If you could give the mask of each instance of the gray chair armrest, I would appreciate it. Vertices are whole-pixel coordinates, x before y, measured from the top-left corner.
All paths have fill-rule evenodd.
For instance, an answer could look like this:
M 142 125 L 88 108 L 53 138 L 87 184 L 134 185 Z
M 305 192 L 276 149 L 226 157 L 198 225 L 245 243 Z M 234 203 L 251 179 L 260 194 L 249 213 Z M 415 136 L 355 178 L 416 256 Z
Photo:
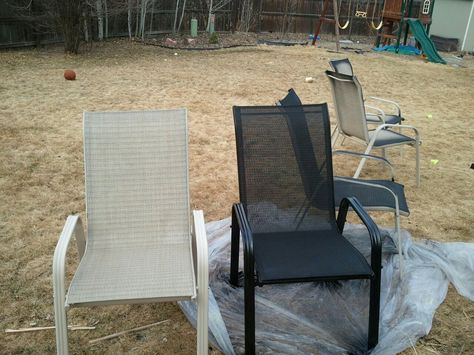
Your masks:
M 333 155 L 347 155 L 353 157 L 364 158 L 377 161 L 382 163 L 390 168 L 390 172 L 392 181 L 394 181 L 395 174 L 395 170 L 392 164 L 385 158 L 378 156 L 356 152 L 343 150 L 335 150 L 334 152 L 333 150 Z

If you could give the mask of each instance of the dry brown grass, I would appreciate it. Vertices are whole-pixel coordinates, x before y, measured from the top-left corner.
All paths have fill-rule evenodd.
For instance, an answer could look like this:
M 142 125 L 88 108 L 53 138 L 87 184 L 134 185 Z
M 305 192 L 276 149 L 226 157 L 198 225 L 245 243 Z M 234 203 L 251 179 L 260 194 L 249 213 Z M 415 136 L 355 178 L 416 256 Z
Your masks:
M 0 142 L 1 146 L 0 167 L 0 271 L 0 329 L 26 327 L 32 322 L 42 326 L 53 325 L 51 266 L 53 250 L 67 215 L 74 213 L 84 214 L 84 199 L 82 137 L 82 112 L 104 110 L 141 110 L 163 108 L 187 107 L 189 111 L 190 155 L 190 172 L 192 207 L 204 209 L 208 222 L 229 216 L 231 203 L 238 200 L 234 136 L 231 105 L 272 104 L 293 86 L 305 103 L 332 102 L 327 81 L 324 75 L 328 59 L 338 56 L 320 48 L 300 47 L 290 48 L 262 47 L 206 52 L 181 52 L 176 56 L 168 50 L 120 41 L 97 45 L 90 51 L 76 57 L 64 56 L 60 49 L 0 52 Z M 472 126 L 474 70 L 425 63 L 418 59 L 371 53 L 362 56 L 348 53 L 367 94 L 389 97 L 401 102 L 408 123 L 417 126 L 422 131 L 422 186 L 415 189 L 413 149 L 405 148 L 403 160 L 396 149 L 390 156 L 398 167 L 398 180 L 404 182 L 412 214 L 401 223 L 416 237 L 445 241 L 473 242 L 473 171 L 468 168 L 473 158 Z M 86 332 L 70 332 L 70 347 L 77 353 L 193 353 L 195 348 L 195 333 L 175 304 L 166 304 L 75 309 L 70 312 L 70 323 L 86 325 L 98 321 L 97 330 Z M 474 353 L 474 305 L 451 289 L 447 299 L 437 312 L 431 333 L 406 354 L 443 354 Z M 53 331 L 18 335 L 0 335 L 0 353 L 49 353 L 55 350 Z M 87 340 L 163 319 L 173 320 L 160 326 L 114 340 L 88 347 Z M 64 81 L 63 69 L 76 69 L 77 81 Z M 353 166 L 336 161 L 336 171 L 348 174 Z M 376 217 L 380 224 L 392 225 L 391 216 L 381 214 Z M 314 76 L 315 83 L 304 83 L 305 76 Z M 437 167 L 430 167 L 430 159 L 439 159 Z

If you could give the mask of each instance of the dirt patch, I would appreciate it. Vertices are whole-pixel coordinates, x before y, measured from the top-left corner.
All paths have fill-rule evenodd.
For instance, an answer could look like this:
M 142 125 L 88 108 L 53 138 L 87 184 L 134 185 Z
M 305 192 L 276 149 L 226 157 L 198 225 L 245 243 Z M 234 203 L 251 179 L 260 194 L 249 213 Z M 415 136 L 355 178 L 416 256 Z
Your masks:
M 215 32 L 213 35 L 206 32 L 200 32 L 195 38 L 185 34 L 175 35 L 169 34 L 163 35 L 153 38 L 147 38 L 144 42 L 149 45 L 156 45 L 171 49 L 190 50 L 211 50 L 227 48 L 255 46 L 264 43 L 276 45 L 280 43 L 288 45 L 305 43 L 309 40 L 306 35 L 298 34 L 263 33 L 262 34 L 237 32 L 233 33 L 225 32 Z

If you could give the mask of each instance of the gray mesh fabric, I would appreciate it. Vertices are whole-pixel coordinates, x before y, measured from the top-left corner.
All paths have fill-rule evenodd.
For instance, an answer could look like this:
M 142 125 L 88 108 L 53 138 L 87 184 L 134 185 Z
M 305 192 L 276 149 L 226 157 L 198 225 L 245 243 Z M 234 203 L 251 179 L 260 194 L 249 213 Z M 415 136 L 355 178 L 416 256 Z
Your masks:
M 347 75 L 352 76 L 353 76 L 353 69 L 349 59 L 345 58 L 346 59 L 336 60 L 332 60 L 329 62 L 334 71 L 338 73 Z
M 387 130 L 382 130 L 377 133 L 376 139 L 374 143 L 374 147 L 380 147 L 384 146 L 385 147 L 393 145 L 397 145 L 411 143 L 415 143 L 415 139 L 393 131 Z M 375 131 L 369 131 L 369 139 L 371 139 L 375 133 Z
M 350 76 L 329 71 L 325 71 L 329 80 L 336 110 L 339 129 L 346 135 L 360 139 L 368 143 L 369 139 L 367 127 L 366 116 L 364 104 L 362 90 L 356 77 Z
M 88 234 L 87 249 L 71 284 L 68 295 L 68 303 L 86 303 L 163 298 L 174 296 L 190 297 L 194 295 L 194 277 L 190 244 L 190 226 L 187 161 L 187 134 L 186 111 L 182 109 L 148 112 L 84 113 L 84 145 Z
M 384 119 L 384 123 L 389 124 L 397 124 L 401 122 L 401 117 L 397 115 L 385 115 Z M 368 123 L 377 124 L 381 124 L 383 123 L 380 119 L 378 115 L 369 113 L 368 114 L 367 112 L 366 117 Z

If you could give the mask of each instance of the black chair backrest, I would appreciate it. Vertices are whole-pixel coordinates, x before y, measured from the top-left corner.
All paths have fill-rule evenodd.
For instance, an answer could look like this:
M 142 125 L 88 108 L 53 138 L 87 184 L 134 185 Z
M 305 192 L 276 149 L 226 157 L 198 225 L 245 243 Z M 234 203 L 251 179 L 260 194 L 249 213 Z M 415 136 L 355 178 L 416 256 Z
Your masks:
M 298 96 L 294 90 L 295 89 L 290 88 L 288 91 L 288 93 L 283 99 L 279 100 L 279 104 L 282 106 L 293 106 L 302 105 L 302 103 Z
M 338 73 L 353 76 L 353 69 L 349 59 L 345 58 L 347 59 L 336 60 L 332 60 L 329 62 L 333 70 Z
M 255 233 L 297 231 L 335 228 L 334 196 L 329 117 L 326 103 L 317 105 L 238 107 L 234 107 L 234 116 L 236 135 L 240 199 L 245 208 L 251 229 Z

